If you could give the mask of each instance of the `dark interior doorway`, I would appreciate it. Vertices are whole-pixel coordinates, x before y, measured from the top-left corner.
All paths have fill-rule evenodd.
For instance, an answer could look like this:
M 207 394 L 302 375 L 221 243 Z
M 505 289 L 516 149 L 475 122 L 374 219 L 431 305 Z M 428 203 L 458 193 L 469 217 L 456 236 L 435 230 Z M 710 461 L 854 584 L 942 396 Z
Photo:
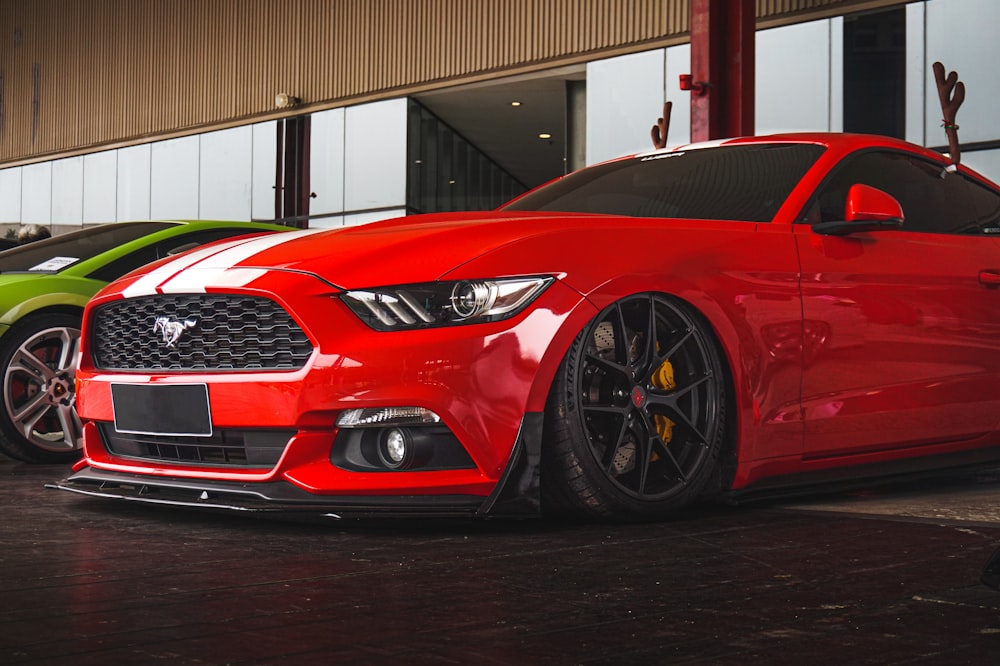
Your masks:
M 906 44 L 905 8 L 844 16 L 844 131 L 858 132 L 905 138 L 905 54 Z

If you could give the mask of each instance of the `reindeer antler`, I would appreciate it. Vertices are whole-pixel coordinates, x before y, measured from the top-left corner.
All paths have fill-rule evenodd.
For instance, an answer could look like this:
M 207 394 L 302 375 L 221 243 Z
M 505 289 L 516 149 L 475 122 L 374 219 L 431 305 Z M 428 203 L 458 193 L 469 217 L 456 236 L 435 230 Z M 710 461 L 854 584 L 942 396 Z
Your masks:
M 669 127 L 672 102 L 666 101 L 663 107 L 663 116 L 657 119 L 657 124 L 652 127 L 651 132 L 652 141 L 655 148 L 661 149 L 666 147 L 667 137 Z
M 936 62 L 932 65 L 938 91 L 943 114 L 943 123 L 949 144 L 949 153 L 953 163 L 957 165 L 960 161 L 960 148 L 958 140 L 958 131 L 959 127 L 956 123 L 956 114 L 965 97 L 965 90 L 964 83 L 959 81 L 957 73 L 953 71 L 945 77 L 945 68 L 941 62 Z

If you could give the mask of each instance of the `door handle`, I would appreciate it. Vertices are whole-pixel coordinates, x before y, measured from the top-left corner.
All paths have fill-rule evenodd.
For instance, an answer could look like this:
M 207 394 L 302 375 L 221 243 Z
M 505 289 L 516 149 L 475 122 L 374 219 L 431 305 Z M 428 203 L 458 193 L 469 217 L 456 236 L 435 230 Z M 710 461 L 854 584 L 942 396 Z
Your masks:
M 984 286 L 992 288 L 1000 287 L 1000 270 L 990 269 L 984 269 L 979 271 L 979 282 Z

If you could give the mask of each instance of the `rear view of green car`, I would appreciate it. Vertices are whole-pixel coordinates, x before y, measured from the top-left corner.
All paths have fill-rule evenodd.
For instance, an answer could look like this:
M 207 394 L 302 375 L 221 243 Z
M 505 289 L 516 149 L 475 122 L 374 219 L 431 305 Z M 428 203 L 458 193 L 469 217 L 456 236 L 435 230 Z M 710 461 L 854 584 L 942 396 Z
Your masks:
M 79 456 L 80 424 L 74 406 L 74 381 L 82 312 L 87 301 L 109 282 L 145 264 L 211 242 L 244 235 L 288 231 L 288 227 L 262 223 L 198 221 L 155 221 L 103 224 L 0 251 L 0 452 L 24 462 L 49 463 L 70 461 Z

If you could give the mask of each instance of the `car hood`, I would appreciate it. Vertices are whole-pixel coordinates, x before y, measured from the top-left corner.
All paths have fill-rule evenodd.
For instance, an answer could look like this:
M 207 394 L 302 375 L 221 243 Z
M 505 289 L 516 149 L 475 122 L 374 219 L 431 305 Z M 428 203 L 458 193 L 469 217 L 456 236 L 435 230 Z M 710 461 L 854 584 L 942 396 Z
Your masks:
M 552 228 L 565 228 L 569 223 L 565 215 L 485 212 L 412 216 L 341 229 L 299 238 L 274 246 L 247 260 L 244 265 L 303 271 L 319 275 L 339 286 L 352 288 L 390 283 L 400 278 L 408 282 L 432 281 L 487 252 L 543 233 Z
M 312 274 L 338 288 L 370 287 L 402 281 L 411 282 L 434 281 L 459 266 L 491 250 L 557 229 L 567 231 L 577 224 L 591 225 L 616 218 L 588 215 L 568 217 L 564 214 L 483 212 L 418 215 L 344 228 L 309 230 L 269 236 L 188 253 L 172 260 L 152 264 L 131 274 L 128 279 L 141 279 L 152 287 L 152 278 L 163 281 L 180 272 L 205 271 L 216 273 L 262 269 L 292 271 Z
M 458 272 L 489 273 L 462 277 L 480 277 L 551 272 L 554 264 L 573 265 L 572 256 L 607 246 L 610 231 L 619 242 L 646 244 L 650 234 L 672 234 L 685 228 L 702 232 L 716 225 L 736 225 L 745 229 L 754 227 L 744 222 L 723 222 L 634 218 L 584 214 L 512 212 L 495 211 L 478 213 L 454 213 L 412 216 L 352 227 L 326 230 L 310 230 L 273 235 L 192 252 L 171 260 L 150 265 L 126 278 L 129 288 L 120 281 L 115 286 L 129 296 L 160 290 L 176 292 L 246 284 L 264 269 L 311 274 L 337 289 L 359 289 L 386 285 L 435 281 Z M 606 261 L 628 261 L 628 254 L 614 253 Z

